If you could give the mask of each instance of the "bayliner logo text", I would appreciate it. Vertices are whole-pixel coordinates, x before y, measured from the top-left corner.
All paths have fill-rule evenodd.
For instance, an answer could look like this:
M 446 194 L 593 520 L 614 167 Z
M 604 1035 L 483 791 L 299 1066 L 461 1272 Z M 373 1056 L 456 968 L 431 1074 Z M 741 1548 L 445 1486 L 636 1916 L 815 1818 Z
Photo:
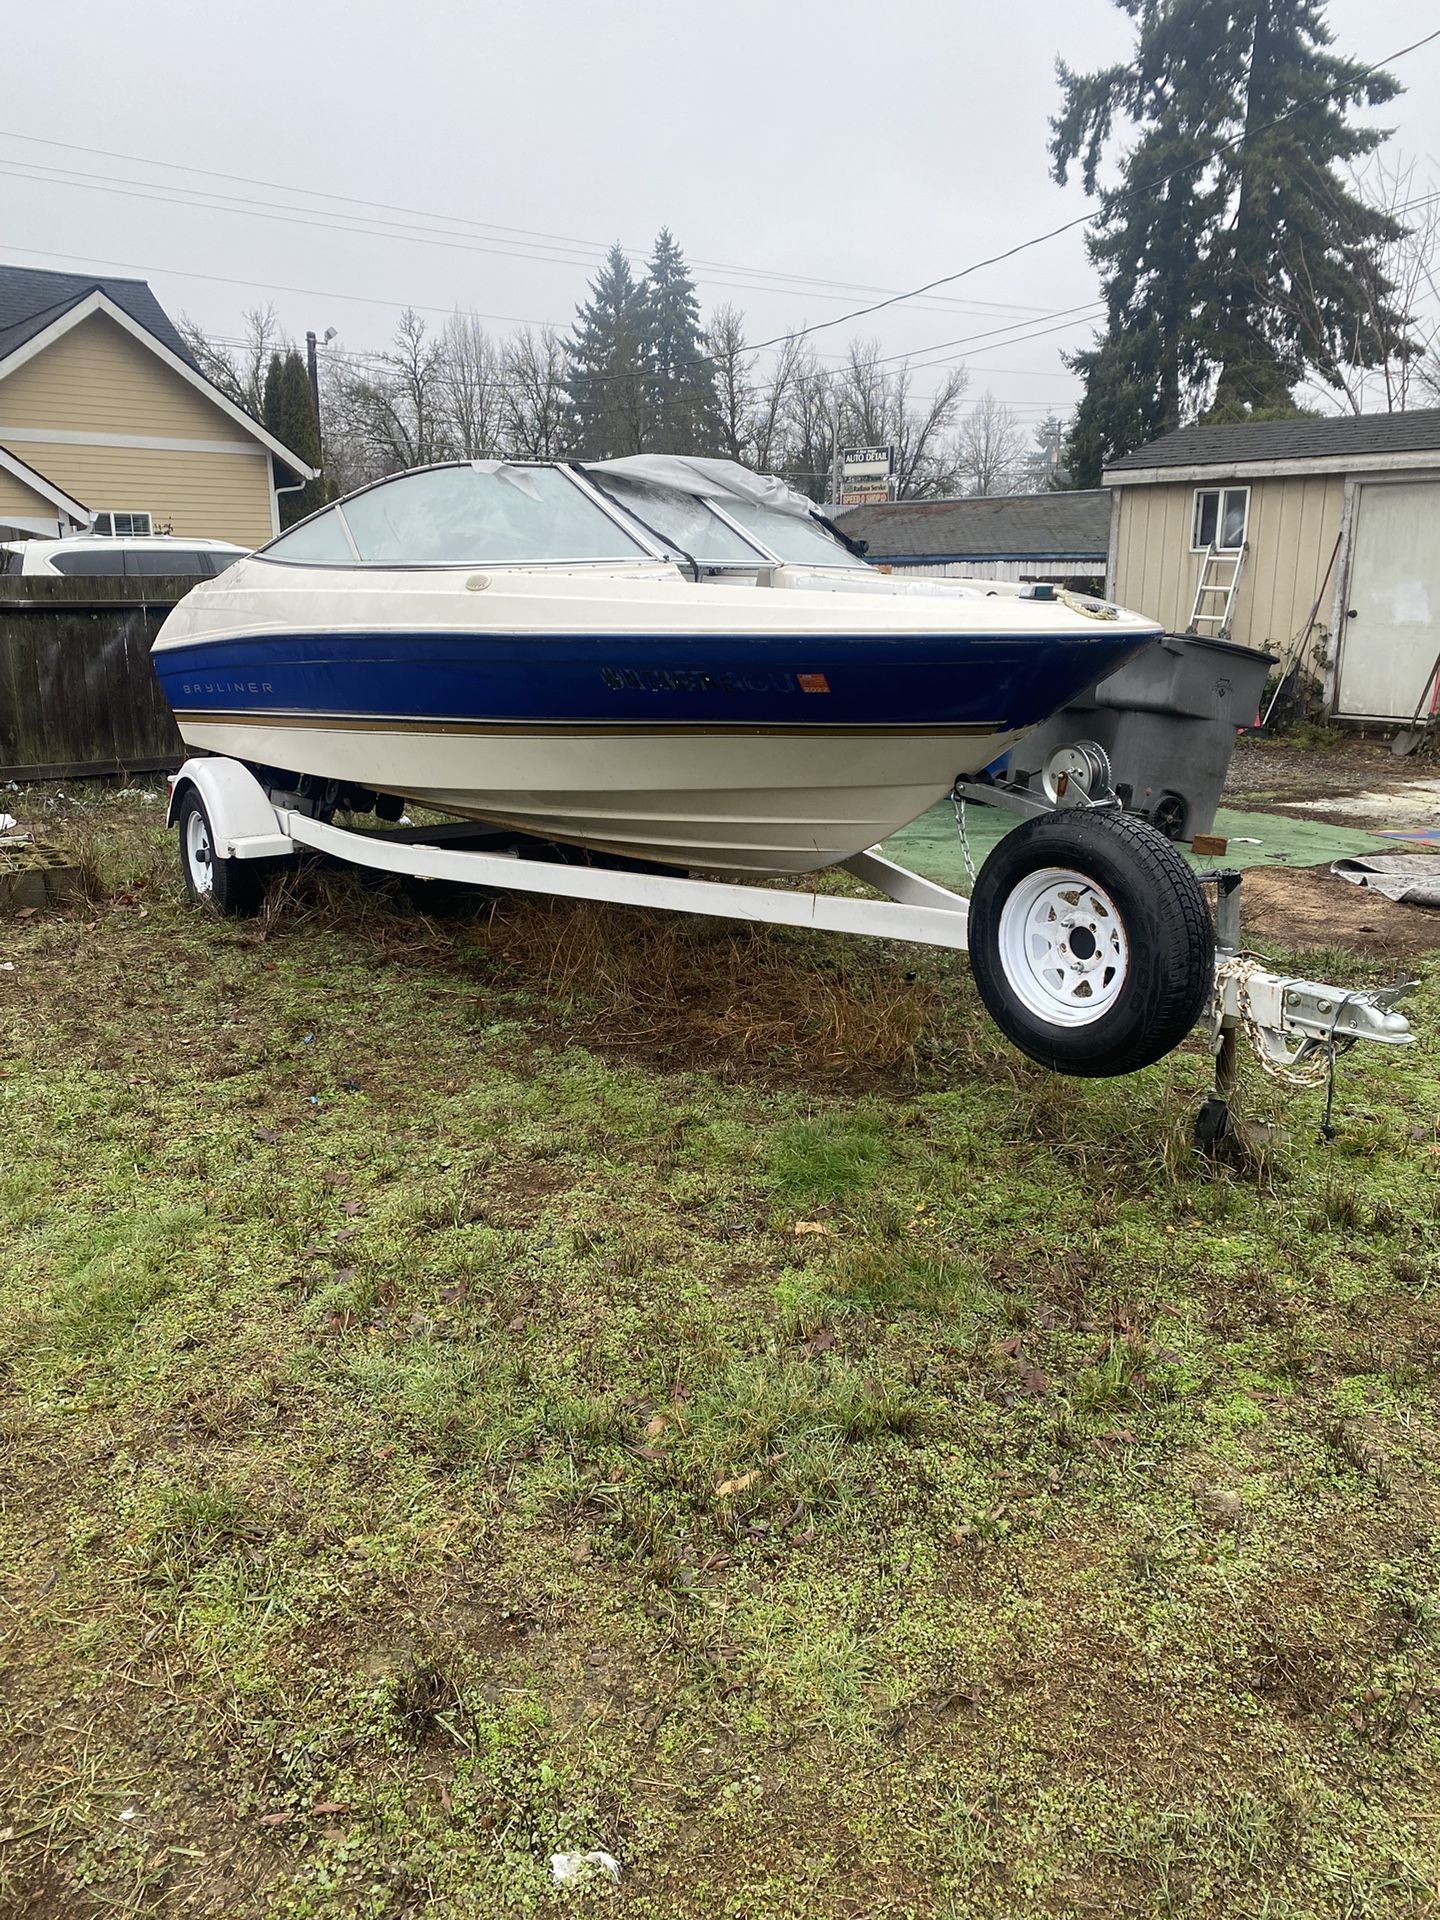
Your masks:
M 182 683 L 182 693 L 187 696 L 196 696 L 204 694 L 221 694 L 268 693 L 273 691 L 272 683 L 265 681 L 249 681 L 231 680 Z

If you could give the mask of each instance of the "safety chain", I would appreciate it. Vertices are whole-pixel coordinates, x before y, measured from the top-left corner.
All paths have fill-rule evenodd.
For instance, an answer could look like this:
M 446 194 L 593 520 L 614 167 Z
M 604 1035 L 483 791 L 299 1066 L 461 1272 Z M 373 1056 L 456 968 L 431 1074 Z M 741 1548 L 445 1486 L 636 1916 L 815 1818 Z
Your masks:
M 1294 1064 L 1276 1060 L 1267 1049 L 1262 1028 L 1250 1005 L 1248 986 L 1249 955 L 1233 954 L 1218 958 L 1215 971 L 1217 1003 L 1223 1003 L 1225 983 L 1232 978 L 1236 984 L 1236 1001 L 1239 1018 L 1264 1073 L 1278 1082 L 1297 1090 L 1311 1090 L 1332 1079 L 1335 1049 L 1334 1030 L 1321 1050 Z
M 953 791 L 950 796 L 954 810 L 960 846 L 965 867 L 972 886 L 977 877 L 977 871 L 968 839 L 965 810 L 965 800 Z

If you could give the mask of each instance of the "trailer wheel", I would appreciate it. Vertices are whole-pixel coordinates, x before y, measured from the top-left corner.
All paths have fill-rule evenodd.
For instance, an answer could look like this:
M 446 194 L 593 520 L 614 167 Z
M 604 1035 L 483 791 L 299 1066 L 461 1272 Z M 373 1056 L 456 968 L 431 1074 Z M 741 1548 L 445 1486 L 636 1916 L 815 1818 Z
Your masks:
M 199 793 L 192 788 L 181 799 L 176 814 L 182 871 L 187 896 L 193 903 L 227 916 L 248 917 L 258 912 L 270 862 L 246 861 L 215 855 L 215 836 L 209 816 Z
M 1173 1049 L 1195 1024 L 1212 989 L 1215 943 L 1210 916 L 1196 877 L 1166 839 L 1148 824 L 1122 813 L 1073 810 L 1030 819 L 1006 835 L 986 858 L 971 897 L 969 941 L 972 971 L 982 1000 L 998 1027 L 1026 1054 L 1052 1070 L 1087 1077 L 1119 1076 L 1155 1062 Z

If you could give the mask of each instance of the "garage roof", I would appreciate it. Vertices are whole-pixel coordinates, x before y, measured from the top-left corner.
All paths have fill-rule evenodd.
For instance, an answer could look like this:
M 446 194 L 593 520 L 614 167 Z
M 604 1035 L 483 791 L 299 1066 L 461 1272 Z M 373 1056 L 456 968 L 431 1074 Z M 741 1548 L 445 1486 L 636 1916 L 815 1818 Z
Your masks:
M 1251 463 L 1291 460 L 1332 463 L 1338 468 L 1354 457 L 1440 451 L 1440 407 L 1413 411 L 1183 427 L 1109 464 L 1105 473 L 1214 465 L 1237 470 Z
M 1103 560 L 1107 546 L 1110 505 L 1108 488 L 1023 495 L 883 503 L 846 509 L 833 515 L 846 536 L 867 542 L 867 559 L 875 562 L 1028 559 Z

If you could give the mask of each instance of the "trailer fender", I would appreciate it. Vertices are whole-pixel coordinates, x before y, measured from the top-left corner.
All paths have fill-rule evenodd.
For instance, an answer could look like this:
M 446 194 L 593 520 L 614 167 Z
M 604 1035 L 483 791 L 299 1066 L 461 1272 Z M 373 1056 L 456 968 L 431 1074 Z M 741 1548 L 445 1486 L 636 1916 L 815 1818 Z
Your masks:
M 294 852 L 294 841 L 281 830 L 277 812 L 254 774 L 242 763 L 224 756 L 188 759 L 171 781 L 166 825 L 173 826 L 186 793 L 194 790 L 202 800 L 213 831 L 215 857 L 245 860 L 283 857 Z

